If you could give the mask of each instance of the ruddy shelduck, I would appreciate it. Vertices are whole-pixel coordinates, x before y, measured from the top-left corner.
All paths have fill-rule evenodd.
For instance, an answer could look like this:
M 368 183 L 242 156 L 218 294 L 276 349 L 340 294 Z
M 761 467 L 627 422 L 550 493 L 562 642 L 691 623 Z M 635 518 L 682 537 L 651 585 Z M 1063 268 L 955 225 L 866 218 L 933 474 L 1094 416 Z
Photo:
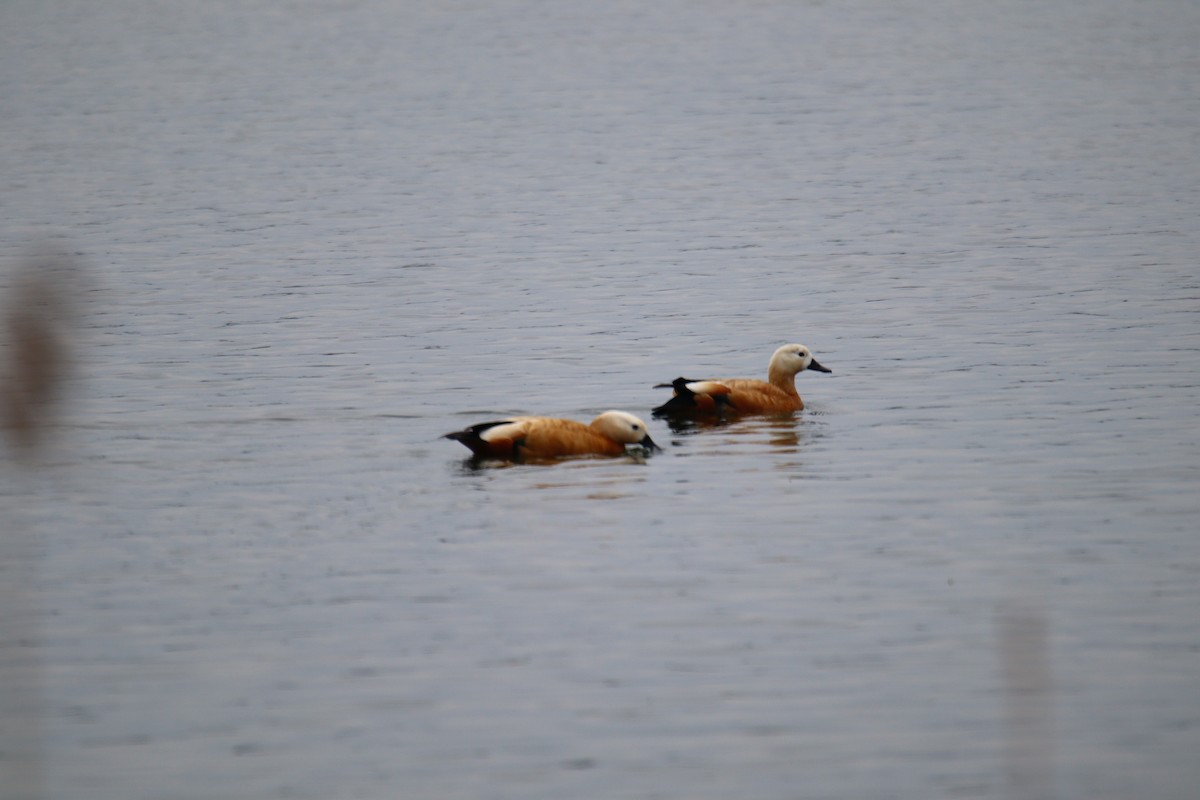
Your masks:
M 788 344 L 776 349 L 769 363 L 767 381 L 751 379 L 694 380 L 680 377 L 667 384 L 658 384 L 655 388 L 674 388 L 675 394 L 669 401 L 653 410 L 654 416 L 666 416 L 679 414 L 720 413 L 726 410 L 738 413 L 767 413 L 796 411 L 804 409 L 804 403 L 795 386 L 795 375 L 807 369 L 828 373 L 833 371 L 816 361 L 807 347 L 800 344 Z
M 627 445 L 639 445 L 650 450 L 660 449 L 650 437 L 646 424 L 636 416 L 625 412 L 612 410 L 600 414 L 589 425 L 569 419 L 534 416 L 523 416 L 473 425 L 463 430 L 446 434 L 443 438 L 458 441 L 471 450 L 475 457 L 515 460 L 535 460 L 584 455 L 619 455 L 625 453 Z

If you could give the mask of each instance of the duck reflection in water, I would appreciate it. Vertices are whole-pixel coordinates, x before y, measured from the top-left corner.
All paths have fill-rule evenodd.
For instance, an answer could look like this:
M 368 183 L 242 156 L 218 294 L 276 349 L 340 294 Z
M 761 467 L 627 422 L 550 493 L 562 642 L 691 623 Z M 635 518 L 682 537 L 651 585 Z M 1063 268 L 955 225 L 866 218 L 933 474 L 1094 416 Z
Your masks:
M 675 446 L 685 446 L 687 437 L 721 432 L 720 446 L 709 451 L 713 455 L 729 454 L 746 446 L 761 447 L 765 445 L 772 451 L 782 453 L 795 453 L 801 450 L 811 431 L 805 418 L 797 412 L 743 417 L 688 417 L 674 416 L 664 419 L 672 433 L 681 438 L 672 442 Z

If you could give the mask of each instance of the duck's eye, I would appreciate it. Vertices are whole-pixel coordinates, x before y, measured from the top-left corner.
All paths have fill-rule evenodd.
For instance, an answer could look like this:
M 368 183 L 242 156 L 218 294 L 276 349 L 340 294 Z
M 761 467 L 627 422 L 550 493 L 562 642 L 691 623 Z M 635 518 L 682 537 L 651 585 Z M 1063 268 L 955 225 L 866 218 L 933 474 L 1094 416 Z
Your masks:
M 632 426 L 632 430 L 636 431 L 640 430 L 640 426 L 636 424 L 635 424 L 633 425 Z

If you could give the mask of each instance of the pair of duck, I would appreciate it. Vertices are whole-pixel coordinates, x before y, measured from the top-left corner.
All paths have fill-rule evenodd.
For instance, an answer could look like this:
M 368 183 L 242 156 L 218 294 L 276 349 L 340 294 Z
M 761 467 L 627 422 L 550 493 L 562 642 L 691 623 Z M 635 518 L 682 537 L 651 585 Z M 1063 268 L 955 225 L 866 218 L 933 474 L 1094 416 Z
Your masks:
M 567 419 L 533 416 L 523 416 L 477 424 L 442 437 L 463 443 L 477 457 L 513 460 L 544 459 L 581 455 L 618 455 L 624 453 L 628 445 L 639 445 L 648 449 L 660 449 L 653 441 L 644 422 L 632 414 L 613 410 L 599 415 L 589 424 Z M 795 375 L 809 369 L 827 373 L 832 371 L 817 362 L 808 348 L 799 344 L 788 344 L 777 349 L 769 362 L 767 381 L 753 379 L 693 380 L 680 377 L 668 384 L 659 384 L 655 388 L 673 388 L 674 394 L 670 400 L 652 411 L 654 416 L 714 415 L 729 411 L 741 414 L 789 412 L 803 409 L 804 404 L 795 387 Z

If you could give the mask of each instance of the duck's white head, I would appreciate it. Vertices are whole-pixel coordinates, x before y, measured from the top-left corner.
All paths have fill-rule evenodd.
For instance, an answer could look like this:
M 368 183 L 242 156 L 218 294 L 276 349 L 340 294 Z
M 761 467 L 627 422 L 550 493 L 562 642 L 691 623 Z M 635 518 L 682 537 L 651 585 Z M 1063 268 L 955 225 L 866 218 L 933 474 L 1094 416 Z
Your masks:
M 603 413 L 596 417 L 591 424 L 601 433 L 617 442 L 624 444 L 639 444 L 649 449 L 655 450 L 660 449 L 653 441 L 650 436 L 645 422 L 633 415 L 623 411 L 611 410 Z
M 806 369 L 810 369 L 827 373 L 833 372 L 816 361 L 811 352 L 805 345 L 793 343 L 781 346 L 776 350 L 771 359 L 769 369 L 773 371 L 782 371 L 794 375 Z

